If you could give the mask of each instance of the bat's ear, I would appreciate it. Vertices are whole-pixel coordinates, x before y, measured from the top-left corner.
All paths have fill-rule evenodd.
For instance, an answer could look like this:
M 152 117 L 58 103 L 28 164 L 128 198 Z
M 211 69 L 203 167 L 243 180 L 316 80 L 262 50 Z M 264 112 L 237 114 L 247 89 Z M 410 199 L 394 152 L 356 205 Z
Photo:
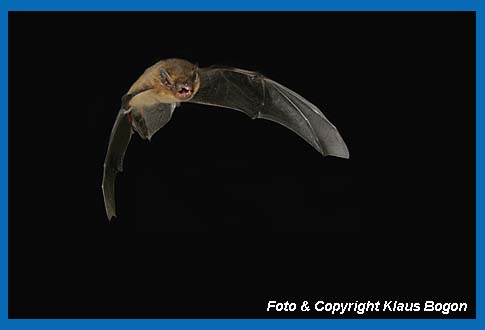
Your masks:
M 196 63 L 194 63 L 195 70 L 199 69 L 199 65 L 196 61 Z
M 160 74 L 160 76 L 164 79 L 169 77 L 170 76 L 168 72 L 165 68 L 161 67 L 159 70 Z

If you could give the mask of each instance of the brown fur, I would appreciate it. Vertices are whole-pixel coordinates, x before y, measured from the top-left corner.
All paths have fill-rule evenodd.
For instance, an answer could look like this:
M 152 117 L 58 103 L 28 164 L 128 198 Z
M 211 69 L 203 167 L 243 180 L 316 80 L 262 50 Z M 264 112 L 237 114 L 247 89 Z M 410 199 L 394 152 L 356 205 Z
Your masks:
M 197 69 L 197 66 L 185 60 L 173 58 L 159 61 L 145 70 L 145 71 L 129 89 L 128 94 L 135 95 L 143 91 L 151 89 L 155 90 L 161 103 L 172 103 L 188 101 L 191 99 L 181 99 L 177 98 L 174 91 L 167 88 L 163 85 L 160 79 L 160 69 L 163 68 L 169 73 L 173 84 L 191 83 L 194 71 Z M 197 79 L 193 86 L 193 92 L 192 96 L 196 94 L 200 84 L 199 79 Z

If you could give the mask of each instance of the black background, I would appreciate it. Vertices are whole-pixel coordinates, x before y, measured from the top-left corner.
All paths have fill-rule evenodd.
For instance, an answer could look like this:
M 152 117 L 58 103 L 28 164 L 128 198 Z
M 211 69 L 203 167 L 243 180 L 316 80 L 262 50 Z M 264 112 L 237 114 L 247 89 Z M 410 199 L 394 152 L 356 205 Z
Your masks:
M 165 318 L 328 317 L 328 313 L 266 313 L 267 301 L 341 301 L 394 300 L 423 303 L 427 300 L 470 303 L 468 312 L 446 317 L 475 317 L 475 13 L 28 13 L 10 12 L 9 17 L 9 316 L 13 318 Z M 239 112 L 188 104 L 177 109 L 171 121 L 148 144 L 134 135 L 125 160 L 125 170 L 117 179 L 118 218 L 108 224 L 101 194 L 102 167 L 110 131 L 124 94 L 144 69 L 159 59 L 179 56 L 202 66 L 221 64 L 256 70 L 294 90 L 316 104 L 338 128 L 350 148 L 351 160 L 323 157 L 291 131 L 266 120 L 253 121 Z M 363 315 L 374 317 L 442 317 L 440 313 L 387 313 Z

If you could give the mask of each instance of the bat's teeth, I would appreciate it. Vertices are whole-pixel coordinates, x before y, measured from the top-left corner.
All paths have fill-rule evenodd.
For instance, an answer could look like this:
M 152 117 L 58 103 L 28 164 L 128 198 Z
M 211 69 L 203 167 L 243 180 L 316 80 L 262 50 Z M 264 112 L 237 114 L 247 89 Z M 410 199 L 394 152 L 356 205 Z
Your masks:
M 188 97 L 192 95 L 192 90 L 188 88 L 183 88 L 177 92 L 177 94 L 179 97 L 183 97 L 184 98 Z

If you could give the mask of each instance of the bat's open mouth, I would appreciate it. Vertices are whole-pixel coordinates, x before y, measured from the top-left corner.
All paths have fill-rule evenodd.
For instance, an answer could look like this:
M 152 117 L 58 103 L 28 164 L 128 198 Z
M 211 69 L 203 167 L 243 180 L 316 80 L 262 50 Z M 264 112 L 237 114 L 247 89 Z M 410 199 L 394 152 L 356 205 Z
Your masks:
M 187 98 L 191 96 L 193 91 L 191 87 L 183 87 L 178 90 L 177 89 L 176 96 L 179 98 L 183 99 Z

